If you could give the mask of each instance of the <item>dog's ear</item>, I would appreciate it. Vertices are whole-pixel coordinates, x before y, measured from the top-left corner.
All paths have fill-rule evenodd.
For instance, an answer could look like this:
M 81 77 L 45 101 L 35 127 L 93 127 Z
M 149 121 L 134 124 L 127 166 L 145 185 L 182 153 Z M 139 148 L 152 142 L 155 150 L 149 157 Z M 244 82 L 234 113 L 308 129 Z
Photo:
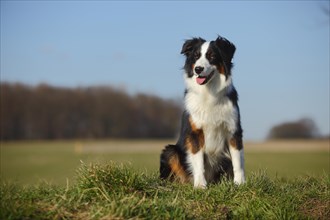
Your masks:
M 226 63 L 231 63 L 231 61 L 234 55 L 236 48 L 234 44 L 227 40 L 227 39 L 220 36 L 219 35 L 215 42 L 220 51 L 223 58 Z
M 184 44 L 183 45 L 181 52 L 181 54 L 184 54 L 185 56 L 189 56 L 191 52 L 192 52 L 194 48 L 197 44 L 201 44 L 205 42 L 205 40 L 201 38 L 193 38 L 189 40 L 186 40 Z

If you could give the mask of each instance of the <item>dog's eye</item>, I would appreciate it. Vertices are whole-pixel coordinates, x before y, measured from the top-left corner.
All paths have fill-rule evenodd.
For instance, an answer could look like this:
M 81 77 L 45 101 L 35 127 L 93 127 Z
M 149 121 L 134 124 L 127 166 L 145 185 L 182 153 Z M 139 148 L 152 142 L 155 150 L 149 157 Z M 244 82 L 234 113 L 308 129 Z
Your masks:
M 200 53 L 195 53 L 194 56 L 195 61 L 196 60 L 200 57 Z
M 216 58 L 215 53 L 214 53 L 210 51 L 206 54 L 206 57 L 210 60 L 214 60 Z

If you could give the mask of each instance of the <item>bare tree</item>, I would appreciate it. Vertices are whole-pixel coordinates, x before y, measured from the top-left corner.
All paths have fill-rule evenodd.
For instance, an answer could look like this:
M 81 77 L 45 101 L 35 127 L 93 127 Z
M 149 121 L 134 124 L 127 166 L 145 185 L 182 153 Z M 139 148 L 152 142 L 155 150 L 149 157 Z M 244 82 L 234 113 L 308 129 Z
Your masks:
M 44 84 L 33 87 L 20 84 L 15 84 L 1 83 L 0 124 L 0 136 L 2 140 L 23 139 L 52 139 L 75 138 L 106 138 L 110 137 L 133 138 L 157 138 L 172 137 L 176 135 L 180 116 L 182 111 L 180 105 L 173 101 L 169 100 L 165 100 L 158 97 L 144 94 L 140 94 L 131 96 L 122 91 L 109 87 L 94 87 L 70 89 L 71 88 L 57 88 Z

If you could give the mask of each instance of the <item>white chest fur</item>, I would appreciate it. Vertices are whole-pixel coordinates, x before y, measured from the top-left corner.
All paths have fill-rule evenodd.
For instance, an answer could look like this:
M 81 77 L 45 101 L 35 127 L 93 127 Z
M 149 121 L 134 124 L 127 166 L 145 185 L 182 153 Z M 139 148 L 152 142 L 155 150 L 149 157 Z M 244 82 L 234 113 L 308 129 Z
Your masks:
M 225 141 L 233 135 L 236 130 L 236 123 L 238 119 L 238 112 L 236 108 L 225 94 L 226 94 L 226 90 L 231 89 L 231 84 L 229 87 L 222 91 L 215 94 L 206 87 L 202 87 L 197 90 L 199 91 L 193 90 L 189 91 L 186 95 L 185 100 L 186 110 L 190 113 L 191 117 L 197 128 L 203 129 L 205 141 L 204 152 L 210 156 L 214 156 L 218 155 L 223 150 Z

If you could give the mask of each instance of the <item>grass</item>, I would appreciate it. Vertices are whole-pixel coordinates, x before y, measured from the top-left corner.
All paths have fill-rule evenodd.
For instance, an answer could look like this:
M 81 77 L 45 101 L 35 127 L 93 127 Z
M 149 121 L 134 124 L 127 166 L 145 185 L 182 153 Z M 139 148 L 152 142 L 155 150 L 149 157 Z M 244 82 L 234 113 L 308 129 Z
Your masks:
M 299 176 L 309 175 L 314 176 L 321 176 L 325 173 L 330 173 L 330 157 L 329 153 L 316 151 L 317 152 L 271 152 L 273 153 L 265 152 L 247 152 L 245 157 L 246 157 L 246 170 L 254 172 L 261 169 L 265 169 L 270 176 L 272 177 L 276 176 L 282 178 L 286 178 L 290 179 L 295 178 Z
M 105 163 L 111 161 L 122 163 L 130 163 L 135 170 L 145 172 L 156 172 L 159 167 L 159 156 L 162 148 L 168 143 L 173 143 L 173 140 L 141 140 L 137 141 L 119 140 L 103 140 L 99 141 L 32 141 L 2 142 L 0 149 L 0 157 L 1 179 L 15 181 L 24 185 L 28 185 L 35 184 L 41 181 L 45 181 L 58 185 L 65 186 L 68 177 L 72 182 L 75 171 L 82 160 L 86 163 Z M 303 142 L 295 141 L 293 142 L 284 142 L 249 144 L 248 142 L 245 150 L 246 170 L 248 175 L 261 169 L 265 170 L 270 177 L 288 178 L 288 179 L 303 175 L 309 175 L 318 177 L 330 172 L 329 160 L 329 148 L 322 145 L 329 145 L 329 142 L 323 141 Z M 297 146 L 310 149 L 316 148 L 316 150 L 298 151 Z M 293 151 L 284 150 L 292 148 L 296 149 Z M 282 148 L 283 149 L 274 151 L 275 148 Z M 323 146 L 320 150 L 317 146 Z M 252 148 L 257 146 L 257 150 Z
M 145 171 L 145 170 L 154 171 L 158 168 L 160 150 L 158 151 L 141 151 L 130 150 L 127 152 L 108 151 L 86 152 L 80 152 L 76 150 L 76 141 L 24 141 L 20 142 L 5 142 L 1 143 L 0 163 L 1 173 L 1 179 L 15 181 L 25 185 L 35 184 L 41 181 L 45 181 L 62 186 L 66 184 L 67 177 L 71 180 L 75 173 L 75 171 L 80 164 L 80 160 L 88 163 L 92 162 L 99 163 L 104 163 L 110 161 L 128 163 L 134 164 L 134 168 L 138 170 Z M 109 146 L 117 145 L 111 141 L 102 141 L 100 145 L 111 145 Z M 130 144 L 130 141 L 124 141 L 125 144 Z M 97 140 L 93 144 L 100 144 Z M 152 143 L 158 144 L 154 140 Z M 126 148 L 123 146 L 118 146 L 121 148 Z M 119 144 L 123 144 L 121 140 Z
M 172 143 L 172 140 L 142 140 L 138 141 L 116 140 L 101 141 L 42 141 L 2 142 L 0 149 L 1 168 L 0 183 L 0 219 L 330 219 L 329 170 L 329 141 L 316 141 L 306 142 L 296 141 L 246 144 L 245 152 L 247 176 L 247 183 L 238 187 L 231 182 L 224 182 L 215 185 L 211 185 L 205 190 L 196 190 L 189 184 L 183 185 L 162 181 L 158 178 L 159 156 L 162 147 L 167 143 Z
M 111 162 L 104 164 L 81 164 L 76 173 L 76 180 L 72 183 L 68 181 L 65 187 L 54 186 L 45 183 L 34 186 L 22 186 L 3 181 L 1 187 L 0 219 L 330 219 L 329 188 L 330 183 L 329 176 L 324 174 L 320 177 L 301 177 L 291 180 L 284 180 L 276 178 L 271 178 L 263 172 L 252 173 L 249 177 L 247 183 L 241 186 L 235 185 L 231 182 L 224 182 L 215 185 L 211 185 L 205 190 L 196 190 L 189 184 L 183 185 L 159 180 L 157 173 L 141 173 L 129 166 Z

